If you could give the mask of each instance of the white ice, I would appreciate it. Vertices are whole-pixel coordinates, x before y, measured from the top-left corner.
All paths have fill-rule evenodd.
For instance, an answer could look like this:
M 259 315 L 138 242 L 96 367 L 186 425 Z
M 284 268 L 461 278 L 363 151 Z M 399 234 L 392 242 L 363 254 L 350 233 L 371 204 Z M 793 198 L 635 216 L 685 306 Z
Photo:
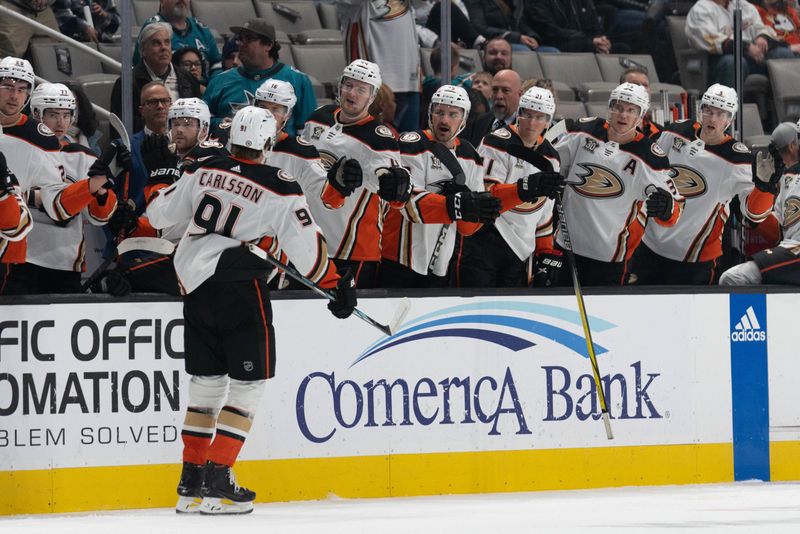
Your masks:
M 800 483 L 772 483 L 746 482 L 746 483 L 523 493 L 407 498 L 309 501 L 257 505 L 253 514 L 241 516 L 177 516 L 171 508 L 82 514 L 0 517 L 0 534 L 171 534 L 212 532 L 220 534 L 322 533 L 326 534 L 387 533 L 532 533 L 643 532 L 652 533 L 701 532 L 705 534 L 766 532 L 771 533 L 800 533 Z

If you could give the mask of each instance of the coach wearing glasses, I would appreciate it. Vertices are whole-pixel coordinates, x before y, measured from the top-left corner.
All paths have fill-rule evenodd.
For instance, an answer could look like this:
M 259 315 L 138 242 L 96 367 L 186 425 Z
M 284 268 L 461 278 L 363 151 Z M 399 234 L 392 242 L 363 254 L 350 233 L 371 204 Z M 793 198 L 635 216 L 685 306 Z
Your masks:
M 134 132 L 140 131 L 144 125 L 140 110 L 137 106 L 141 104 L 141 89 L 151 81 L 161 81 L 166 88 L 170 97 L 173 101 L 179 98 L 201 97 L 199 82 L 187 71 L 182 68 L 177 68 L 172 65 L 172 50 L 171 45 L 172 29 L 169 24 L 162 22 L 157 22 L 148 25 L 141 30 L 138 39 L 142 57 L 142 61 L 133 68 L 133 86 L 132 93 L 134 105 Z M 118 115 L 122 113 L 120 79 L 117 79 L 112 91 L 111 102 L 111 111 Z
M 252 104 L 253 96 L 266 79 L 285 80 L 293 86 L 297 101 L 291 116 L 283 129 L 292 137 L 301 130 L 307 118 L 316 109 L 316 101 L 310 80 L 307 75 L 279 61 L 280 44 L 276 40 L 275 29 L 264 19 L 256 18 L 248 21 L 243 26 L 230 27 L 238 43 L 240 67 L 231 69 L 215 76 L 210 80 L 203 97 L 208 106 L 212 116 L 212 127 L 216 127 L 225 117 L 232 117 L 239 108 Z

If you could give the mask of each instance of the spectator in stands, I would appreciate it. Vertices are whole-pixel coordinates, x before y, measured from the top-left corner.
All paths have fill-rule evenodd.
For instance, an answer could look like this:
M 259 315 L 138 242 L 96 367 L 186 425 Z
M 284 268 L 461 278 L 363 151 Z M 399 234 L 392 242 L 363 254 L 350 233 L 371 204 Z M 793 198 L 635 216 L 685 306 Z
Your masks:
M 486 71 L 479 71 L 481 72 L 474 73 L 471 78 L 472 84 L 472 89 L 479 92 L 486 98 L 487 102 L 491 99 L 491 88 L 492 74 Z
M 221 69 L 222 56 L 216 41 L 209 28 L 191 15 L 191 0 L 160 0 L 159 12 L 147 20 L 142 27 L 142 31 L 147 25 L 157 22 L 167 22 L 172 28 L 172 50 L 176 51 L 187 46 L 197 48 L 203 56 L 204 70 L 211 77 L 218 73 Z M 136 65 L 140 60 L 140 49 L 138 43 L 134 53 L 133 61 Z
M 422 88 L 423 86 L 421 109 L 427 111 L 430 98 L 434 93 L 442 84 L 442 53 L 441 46 L 437 44 L 432 50 L 430 56 L 430 63 L 433 74 L 427 76 L 423 79 Z M 459 47 L 451 42 L 451 68 L 450 79 L 454 80 L 457 74 L 460 56 Z
M 694 48 L 710 53 L 710 83 L 718 83 L 731 87 L 735 86 L 734 74 L 733 31 L 733 16 L 735 3 L 728 0 L 698 0 L 692 7 L 687 15 L 685 30 L 690 43 Z M 744 57 L 746 61 L 742 66 L 745 78 L 750 74 L 767 74 L 766 59 L 793 57 L 793 53 L 786 47 L 777 46 L 775 31 L 763 23 L 756 8 L 745 0 L 741 0 L 742 20 L 742 36 Z
M 200 91 L 201 95 L 205 92 L 207 81 L 207 74 L 204 70 L 205 66 L 200 51 L 192 47 L 185 47 L 174 52 L 173 57 L 173 65 L 177 68 L 182 68 L 191 74 L 197 80 L 200 85 Z
M 779 41 L 789 47 L 796 57 L 800 55 L 800 18 L 795 8 L 790 6 L 785 0 L 763 0 L 763 6 L 755 5 L 763 22 L 774 30 Z
M 619 83 L 632 83 L 644 87 L 650 95 L 651 91 L 647 69 L 635 66 L 626 69 L 620 76 Z M 661 126 L 652 121 L 652 106 L 642 119 L 642 122 L 639 128 L 646 136 L 653 138 L 657 136 L 661 130 Z
M 483 58 L 483 66 L 485 71 L 489 72 L 492 76 L 496 75 L 499 71 L 512 68 L 512 48 L 510 43 L 503 37 L 494 37 L 487 42 Z
M 145 209 L 144 189 L 148 179 L 148 174 L 142 158 L 141 147 L 146 136 L 159 135 L 166 135 L 168 122 L 168 112 L 172 102 L 170 94 L 162 81 L 156 80 L 148 83 L 142 87 L 139 103 L 139 112 L 143 120 L 143 129 L 132 136 L 131 141 L 131 152 L 133 163 L 133 169 L 130 176 L 128 186 L 128 196 L 136 205 L 135 214 L 139 215 L 143 213 Z M 118 195 L 122 192 L 117 190 Z
M 496 37 L 502 37 L 511 43 L 514 50 L 534 50 L 542 52 L 558 52 L 558 49 L 550 46 L 542 47 L 542 38 L 530 25 L 524 11 L 524 0 L 496 0 L 492 1 L 478 0 L 465 0 L 465 4 L 468 10 L 470 21 L 479 33 L 489 38 Z
M 75 97 L 76 101 L 76 109 L 74 113 L 76 118 L 68 129 L 65 138 L 67 142 L 77 143 L 90 148 L 97 156 L 101 156 L 101 150 L 99 141 L 103 134 L 99 129 L 99 123 L 94 110 L 90 101 L 80 84 L 74 81 L 65 81 L 64 84 L 71 90 Z
M 8 16 L 0 16 L 0 57 L 6 56 L 21 57 L 25 55 L 32 37 L 37 34 L 37 30 L 28 25 Z M 23 15 L 56 31 L 60 31 L 59 27 L 51 6 L 54 0 L 0 0 L 0 5 Z
M 239 49 L 237 39 L 231 39 L 224 45 L 222 56 L 223 56 L 222 65 L 222 70 L 226 71 L 232 68 L 238 68 L 241 64 L 239 57 Z
M 601 54 L 618 53 L 630 53 L 630 47 L 624 44 L 612 43 L 605 34 L 593 0 L 525 0 L 525 14 L 530 23 L 539 33 L 545 42 L 556 47 L 563 52 L 592 52 Z
M 138 39 L 142 52 L 142 61 L 133 68 L 133 103 L 139 102 L 141 88 L 149 82 L 158 80 L 162 81 L 173 101 L 179 98 L 200 97 L 200 84 L 190 73 L 181 68 L 175 68 L 171 62 L 172 58 L 171 39 L 172 29 L 169 24 L 162 22 L 157 22 L 148 25 L 141 30 Z M 122 110 L 120 79 L 117 80 L 112 90 L 111 103 L 111 111 L 120 116 Z M 141 115 L 134 109 L 134 132 L 140 131 L 143 125 Z
M 380 65 L 382 80 L 394 91 L 397 106 L 396 125 L 401 132 L 417 130 L 419 126 L 421 99 L 420 64 L 415 21 L 410 0 L 335 0 L 338 14 L 341 22 L 345 47 L 345 60 L 349 63 L 357 59 L 364 59 Z
M 507 126 L 515 122 L 517 109 L 521 94 L 521 80 L 519 74 L 512 70 L 506 69 L 495 74 L 492 81 L 492 111 L 476 117 L 472 124 L 468 123 L 462 136 L 466 138 L 474 145 L 478 145 L 487 134 L 498 128 Z
M 251 103 L 250 100 L 264 80 L 271 79 L 283 80 L 292 84 L 297 98 L 297 102 L 289 122 L 284 129 L 288 134 L 294 136 L 301 130 L 306 120 L 316 107 L 316 99 L 308 76 L 279 61 L 280 44 L 276 40 L 274 27 L 264 19 L 256 18 L 250 20 L 243 26 L 230 27 L 230 31 L 235 34 L 239 49 L 240 67 L 230 69 L 212 78 L 203 97 L 208 105 L 212 115 L 212 125 L 217 126 L 222 119 L 233 116 L 236 110 Z
M 469 19 L 469 14 L 462 0 L 451 0 L 451 35 L 452 41 L 460 44 L 465 48 L 481 49 L 488 38 L 481 35 Z M 441 27 L 441 3 L 437 0 L 422 2 L 430 7 L 428 12 L 418 6 L 416 10 L 417 22 L 425 26 L 421 29 L 418 25 L 418 32 L 420 36 L 420 40 L 423 45 L 431 48 L 437 44 Z M 425 34 L 433 35 L 433 39 L 425 38 Z M 421 22 L 420 17 L 422 12 L 424 14 Z
M 393 93 L 387 84 L 382 84 L 378 90 L 375 99 L 369 107 L 368 112 L 377 120 L 391 131 L 396 139 L 399 139 L 399 133 L 393 125 L 396 111 L 396 104 Z
M 89 5 L 92 20 L 90 24 L 84 17 L 84 10 L 85 2 L 81 0 L 55 0 L 52 7 L 62 33 L 76 40 L 83 41 L 110 43 L 120 26 L 121 18 L 112 0 L 92 0 Z

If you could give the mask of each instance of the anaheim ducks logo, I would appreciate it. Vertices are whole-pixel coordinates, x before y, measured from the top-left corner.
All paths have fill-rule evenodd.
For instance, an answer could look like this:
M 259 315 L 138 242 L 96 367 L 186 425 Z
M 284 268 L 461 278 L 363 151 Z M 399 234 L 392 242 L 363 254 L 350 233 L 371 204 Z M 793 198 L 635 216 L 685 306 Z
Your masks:
M 788 228 L 800 221 L 800 198 L 792 196 L 787 199 L 784 204 L 784 228 Z
M 327 171 L 331 169 L 331 167 L 335 164 L 338 159 L 336 155 L 328 151 L 320 150 L 319 153 L 322 167 Z
M 535 212 L 544 206 L 545 202 L 547 201 L 547 197 L 539 197 L 535 202 L 531 203 L 527 202 L 514 207 L 511 211 L 516 213 L 525 214 L 531 213 Z
M 573 189 L 582 196 L 598 198 L 610 198 L 620 196 L 624 193 L 624 184 L 618 176 L 612 171 L 604 167 L 593 164 L 585 164 L 579 163 L 578 165 L 587 172 L 576 176 L 582 181 L 576 184 L 570 184 Z
M 371 2 L 376 15 L 372 20 L 389 20 L 403 16 L 409 9 L 409 0 L 387 0 L 383 1 L 379 0 L 374 0 Z
M 703 177 L 693 169 L 679 165 L 673 165 L 670 172 L 670 176 L 678 190 L 686 199 L 703 195 L 707 190 L 707 186 Z

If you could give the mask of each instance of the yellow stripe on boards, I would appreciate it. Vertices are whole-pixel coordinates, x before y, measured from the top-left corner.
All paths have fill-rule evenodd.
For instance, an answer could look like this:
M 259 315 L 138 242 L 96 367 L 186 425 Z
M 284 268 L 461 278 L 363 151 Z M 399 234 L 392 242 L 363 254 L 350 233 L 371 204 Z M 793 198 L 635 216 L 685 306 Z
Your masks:
M 773 481 L 795 481 L 800 480 L 800 441 L 772 441 L 770 444 L 770 479 Z
M 258 492 L 257 502 L 323 499 L 333 495 L 345 498 L 375 498 L 380 497 L 573 489 L 624 486 L 729 482 L 733 480 L 733 449 L 731 443 L 710 444 L 448 453 L 411 454 L 406 455 L 247 461 L 236 464 L 238 482 Z M 181 465 L 175 464 L 0 472 L 0 515 L 160 507 L 174 506 L 177 501 L 176 489 Z

